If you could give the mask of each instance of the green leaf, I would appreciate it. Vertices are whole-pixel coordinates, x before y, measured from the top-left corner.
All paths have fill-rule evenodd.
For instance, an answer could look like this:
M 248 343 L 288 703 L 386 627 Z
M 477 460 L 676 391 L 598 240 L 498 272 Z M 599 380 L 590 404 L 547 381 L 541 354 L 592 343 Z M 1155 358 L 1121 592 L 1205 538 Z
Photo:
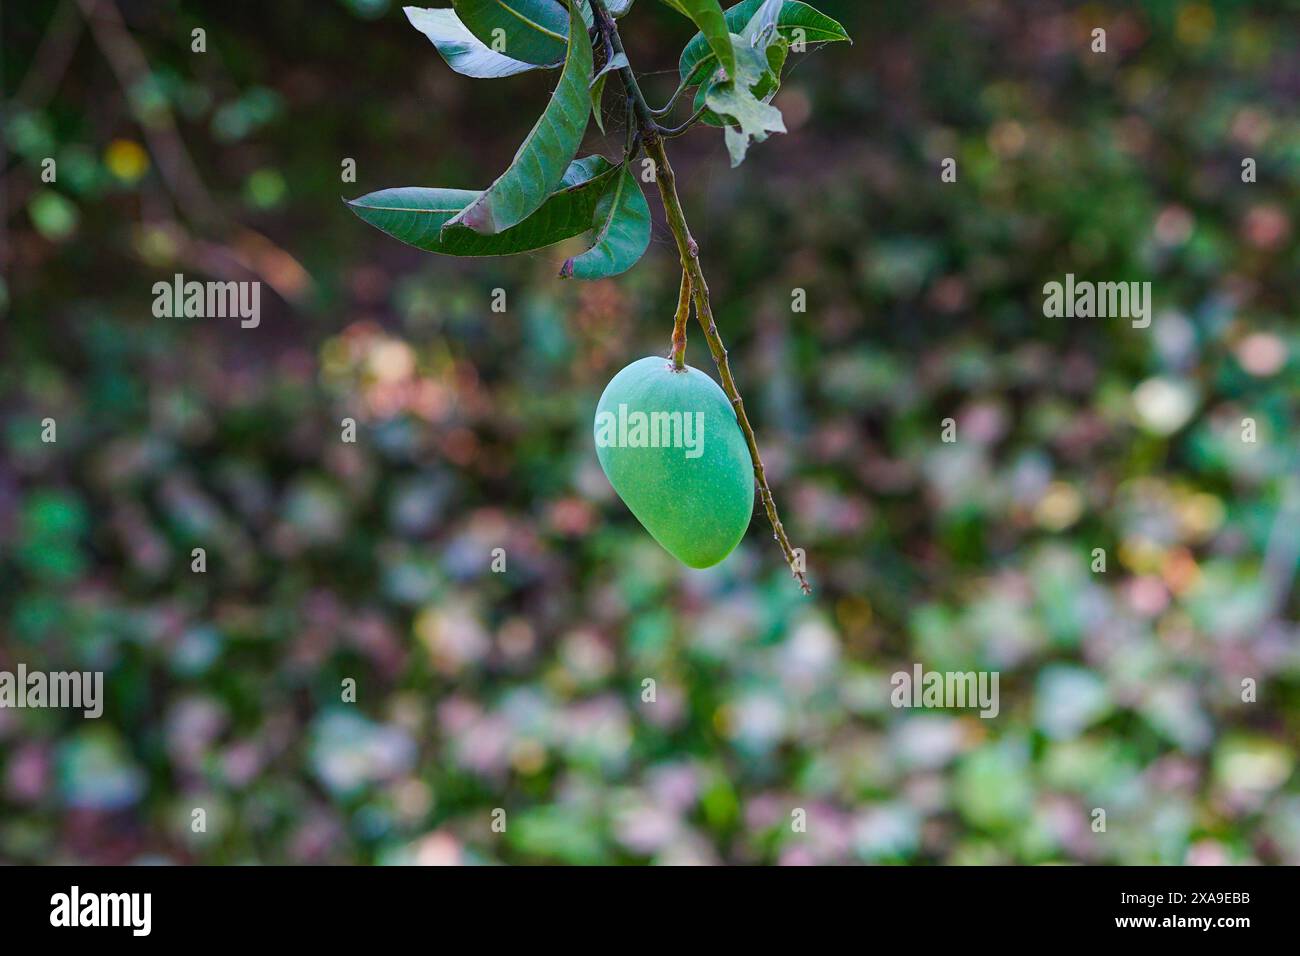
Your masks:
M 724 136 L 730 154 L 732 167 L 738 166 L 744 159 L 751 139 L 755 142 L 763 142 L 770 132 L 785 132 L 784 122 L 779 110 L 755 97 L 750 88 L 759 82 L 770 69 L 765 53 L 747 45 L 738 37 L 732 36 L 736 42 L 737 76 L 734 80 L 714 83 L 705 96 L 706 105 L 725 122 Z
M 469 31 L 493 52 L 537 65 L 556 65 L 565 58 L 568 33 L 568 18 L 564 9 L 556 0 L 452 0 L 455 11 Z
M 589 231 L 599 203 L 620 169 L 596 154 L 569 163 L 558 190 L 532 215 L 514 227 L 488 237 L 467 229 L 442 230 L 443 225 L 481 194 L 473 190 L 414 187 L 384 189 L 347 202 L 358 217 L 403 242 L 429 252 L 459 256 L 496 256 L 535 250 Z
M 485 235 L 500 233 L 525 219 L 535 211 L 556 188 L 581 144 L 590 112 L 589 87 L 592 77 L 592 48 L 579 11 L 579 0 L 568 0 L 571 26 L 568 52 L 558 85 L 543 113 L 520 147 L 507 170 L 483 193 L 442 228 L 466 227 Z
M 766 68 L 758 82 L 751 85 L 750 90 L 754 97 L 764 103 L 770 102 L 780 88 L 780 80 L 784 64 L 788 54 L 789 44 L 785 38 L 778 35 L 765 50 Z M 706 105 L 707 97 L 718 81 L 712 81 L 698 87 L 693 108 L 699 110 Z M 706 108 L 699 118 L 701 122 L 716 127 L 722 127 L 726 125 L 717 115 Z
M 642 190 L 625 163 L 608 183 L 595 211 L 593 225 L 593 243 L 590 249 L 579 256 L 566 260 L 560 271 L 561 277 L 573 277 L 590 280 L 616 275 L 625 271 L 637 262 L 648 248 L 651 234 L 651 220 L 649 208 Z
M 454 71 L 475 78 L 497 78 L 537 69 L 537 65 L 516 60 L 490 50 L 467 29 L 452 9 L 434 9 L 405 6 L 404 11 L 410 23 L 432 41 L 441 56 Z
M 719 64 L 729 77 L 734 76 L 735 66 L 733 49 L 730 39 L 730 30 L 717 0 L 664 0 L 664 2 L 689 18 L 700 30 L 702 39 L 715 58 L 715 67 Z
M 781 75 L 790 42 L 778 34 L 776 25 L 785 0 L 762 0 L 743 28 L 731 37 L 739 58 L 746 58 L 752 65 L 752 69 L 741 71 L 759 77 L 748 86 L 755 98 L 765 103 L 770 102 L 779 88 Z M 694 107 L 697 111 L 703 108 L 714 85 L 728 79 L 718 71 L 717 75 L 702 83 L 697 92 Z M 713 111 L 705 109 L 700 120 L 709 125 L 721 127 L 726 125 Z
M 767 63 L 767 71 L 762 80 L 751 90 L 755 96 L 768 102 L 780 87 L 782 73 L 789 51 L 789 43 L 785 38 L 778 35 L 773 42 L 768 45 L 765 51 L 765 56 Z
M 784 6 L 784 0 L 763 0 L 742 29 L 736 32 L 751 46 L 757 48 L 764 48 L 776 38 L 776 30 L 780 13 Z
M 603 116 L 601 110 L 602 99 L 606 80 L 609 73 L 629 66 L 629 61 L 624 53 L 615 53 L 611 56 L 606 54 L 607 59 L 603 66 L 596 72 L 590 86 L 590 94 L 592 114 L 600 131 L 604 134 Z
M 607 74 L 612 71 L 629 67 L 629 62 L 626 54 L 620 52 L 613 55 L 595 74 L 595 79 L 602 79 Z M 593 86 L 596 81 L 593 79 Z
M 607 74 L 600 74 L 592 83 L 590 90 L 591 113 L 601 133 L 605 132 L 603 123 L 602 102 Z
M 630 9 L 635 0 L 606 0 L 606 5 L 611 15 L 617 18 L 624 16 Z
M 848 35 L 839 23 L 799 0 L 785 0 L 777 18 L 777 33 L 793 44 L 801 39 L 807 44 L 849 40 Z M 718 61 L 708 40 L 702 34 L 698 34 L 685 46 L 679 62 L 679 71 L 682 82 L 687 85 L 699 85 L 718 69 Z M 727 30 L 740 34 L 763 4 L 764 0 L 744 0 L 724 13 Z

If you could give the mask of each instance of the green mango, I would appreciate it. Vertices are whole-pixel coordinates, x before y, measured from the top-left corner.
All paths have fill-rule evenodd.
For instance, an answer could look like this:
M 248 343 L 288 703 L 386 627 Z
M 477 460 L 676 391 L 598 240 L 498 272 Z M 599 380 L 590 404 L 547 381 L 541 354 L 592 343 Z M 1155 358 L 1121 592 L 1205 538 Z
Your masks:
M 707 374 L 690 366 L 675 371 L 671 359 L 652 355 L 629 364 L 609 382 L 598 404 L 594 427 L 598 461 L 616 492 L 655 540 L 684 564 L 693 568 L 707 568 L 723 560 L 743 538 L 753 512 L 754 480 L 752 459 L 727 394 Z

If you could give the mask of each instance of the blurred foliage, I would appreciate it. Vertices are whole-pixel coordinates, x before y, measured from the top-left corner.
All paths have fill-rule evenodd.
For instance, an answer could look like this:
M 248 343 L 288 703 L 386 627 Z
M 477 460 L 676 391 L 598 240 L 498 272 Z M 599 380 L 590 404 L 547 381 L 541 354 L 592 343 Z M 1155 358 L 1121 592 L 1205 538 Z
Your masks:
M 659 222 L 649 255 L 626 277 L 585 286 L 554 279 L 555 252 L 466 263 L 416 253 L 357 222 L 339 200 L 390 184 L 481 186 L 505 163 L 550 89 L 535 74 L 482 83 L 454 76 L 387 0 L 227 4 L 120 1 L 129 34 L 88 30 L 71 1 L 3 5 L 7 230 L 0 489 L 0 668 L 104 669 L 107 703 L 100 721 L 58 710 L 0 710 L 0 859 L 15 861 L 385 862 L 913 862 L 1300 863 L 1300 661 L 1294 547 L 1300 531 L 1296 199 L 1300 186 L 1300 30 L 1287 4 L 1107 3 L 821 4 L 856 40 L 794 64 L 778 98 L 789 127 L 731 172 L 719 131 L 699 129 L 671 144 L 717 312 L 792 540 L 807 549 L 816 595 L 801 598 L 759 512 L 739 552 L 708 573 L 683 570 L 648 538 L 603 480 L 589 435 L 595 401 L 611 375 L 634 358 L 667 350 L 678 284 L 671 238 Z M 1000 715 L 891 708 L 889 676 L 918 662 L 933 670 L 996 669 L 1002 678 Z M 1114 319 L 1044 319 L 1041 286 L 1068 273 L 1097 280 L 1151 280 L 1157 308 L 1148 330 Z M 262 278 L 262 324 L 152 316 L 154 281 Z M 629 55 L 656 101 L 668 97 L 688 24 L 648 1 L 624 20 Z M 611 84 L 605 137 L 587 143 L 614 156 L 626 129 Z M 117 69 L 136 46 L 148 68 L 125 84 Z M 1088 51 L 1093 27 L 1107 28 L 1107 54 Z M 713 370 L 698 333 L 687 360 Z M 357 444 L 339 441 L 343 417 L 359 422 Z M 207 809 L 207 833 L 190 832 L 192 808 Z M 939 181 L 944 157 L 957 159 L 958 182 Z M 1257 161 L 1258 182 L 1241 183 L 1242 157 Z M 1091 832 L 1092 808 L 1107 809 L 1107 833 Z M 1258 680 L 1258 702 L 1241 702 L 1242 679 Z M 189 570 L 194 547 L 207 549 L 207 573 Z M 792 289 L 807 290 L 808 312 L 791 313 Z M 959 423 L 956 445 L 939 440 L 946 417 Z M 1257 421 L 1258 442 L 1241 442 L 1244 416 Z M 56 419 L 57 443 L 41 442 L 42 419 Z M 507 290 L 507 312 L 489 310 L 493 289 Z M 807 833 L 791 832 L 793 809 L 807 810 Z

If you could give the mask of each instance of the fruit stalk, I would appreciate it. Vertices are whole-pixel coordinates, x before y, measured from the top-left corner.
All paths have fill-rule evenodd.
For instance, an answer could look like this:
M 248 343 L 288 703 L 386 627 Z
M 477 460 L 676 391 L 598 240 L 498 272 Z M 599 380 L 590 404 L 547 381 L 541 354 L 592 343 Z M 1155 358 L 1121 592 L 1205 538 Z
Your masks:
M 685 367 L 685 352 L 687 341 L 686 327 L 689 321 L 691 300 L 691 285 L 687 273 L 683 269 L 678 305 L 676 313 L 672 342 L 672 357 L 675 369 L 681 372 Z
M 679 253 L 683 274 L 683 286 L 694 299 L 696 317 L 702 329 L 720 376 L 723 389 L 731 403 L 752 458 L 754 473 L 764 507 L 786 561 L 805 595 L 813 590 L 783 527 L 766 476 L 755 435 L 729 366 L 728 353 L 718 333 L 712 312 L 707 285 L 700 266 L 698 245 L 691 235 L 675 186 L 675 176 L 664 147 L 661 130 L 645 100 L 630 66 L 619 69 L 619 75 L 633 103 L 633 114 L 640 140 L 655 165 L 656 182 Z M 606 8 L 603 0 L 591 0 L 599 28 L 609 39 L 616 53 L 625 53 L 616 23 Z M 677 334 L 674 330 L 674 362 L 678 356 Z M 681 323 L 682 313 L 679 305 L 677 320 Z M 684 353 L 684 328 L 680 347 Z

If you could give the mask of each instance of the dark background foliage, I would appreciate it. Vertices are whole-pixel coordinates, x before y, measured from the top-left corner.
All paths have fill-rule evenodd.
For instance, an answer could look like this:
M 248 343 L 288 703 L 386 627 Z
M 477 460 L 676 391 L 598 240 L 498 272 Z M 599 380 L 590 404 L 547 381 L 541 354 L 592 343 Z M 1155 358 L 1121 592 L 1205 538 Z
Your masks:
M 391 185 L 484 186 L 508 161 L 546 99 L 554 73 L 478 82 L 454 75 L 387 0 L 233 3 L 120 1 L 126 33 L 69 0 L 3 5 L 5 259 L 0 496 L 0 668 L 103 669 L 109 701 L 98 722 L 64 711 L 0 710 L 0 860 L 114 862 L 1300 862 L 1296 563 L 1300 508 L 1296 445 L 1300 42 L 1294 8 L 1283 4 L 820 3 L 856 40 L 795 59 L 777 101 L 789 126 L 731 171 L 719 131 L 699 129 L 670 144 L 717 313 L 793 542 L 807 549 L 815 596 L 799 596 L 760 511 L 739 551 L 710 572 L 687 571 L 663 554 L 613 495 L 595 461 L 589 426 L 600 389 L 628 361 L 667 350 L 679 277 L 656 195 L 652 250 L 631 274 L 588 285 L 554 278 L 565 247 L 505 260 L 440 259 L 398 244 L 356 220 L 339 199 Z M 929 669 L 999 671 L 1000 715 L 891 708 L 889 675 L 919 662 Z M 175 275 L 262 280 L 262 321 L 154 318 L 152 285 Z M 1044 318 L 1041 287 L 1065 276 L 1153 282 L 1154 322 Z M 690 25 L 659 3 L 640 0 L 622 23 L 630 56 L 654 101 L 668 97 Z M 606 138 L 592 128 L 586 145 L 616 156 L 625 129 L 611 82 Z M 714 371 L 698 333 L 687 360 Z M 341 418 L 359 422 L 357 444 L 340 442 Z M 1107 29 L 1106 54 L 1089 51 L 1093 27 Z M 192 548 L 207 549 L 207 573 L 190 572 Z M 958 160 L 958 182 L 939 181 L 944 157 Z M 193 28 L 206 29 L 207 53 L 189 51 Z M 193 808 L 207 810 L 207 833 L 190 832 Z M 344 679 L 357 681 L 357 704 L 339 702 Z M 1257 161 L 1258 182 L 1241 182 L 1242 158 Z M 57 182 L 40 181 L 43 158 L 57 159 Z M 57 420 L 57 444 L 40 441 L 44 418 Z M 340 182 L 343 159 L 356 159 L 357 182 Z

